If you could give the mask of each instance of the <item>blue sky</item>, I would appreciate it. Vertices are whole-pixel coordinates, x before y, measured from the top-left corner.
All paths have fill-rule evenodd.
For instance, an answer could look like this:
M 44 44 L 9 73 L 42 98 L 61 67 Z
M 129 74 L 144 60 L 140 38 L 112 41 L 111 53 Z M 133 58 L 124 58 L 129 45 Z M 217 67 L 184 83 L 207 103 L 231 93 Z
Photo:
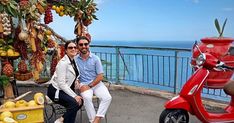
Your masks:
M 213 23 L 216 17 L 222 25 L 226 17 L 228 19 L 224 33 L 225 37 L 234 37 L 234 0 L 95 0 L 98 4 L 99 11 L 96 13 L 99 20 L 93 22 L 89 27 L 89 31 L 92 36 L 92 40 L 96 40 L 137 41 L 162 41 L 166 40 L 171 41 L 189 41 L 200 40 L 201 38 L 208 37 L 219 36 Z M 68 17 L 60 17 L 53 12 L 54 20 L 49 26 L 51 27 L 58 33 L 67 39 L 72 39 L 76 37 L 73 33 L 75 23 L 72 18 Z

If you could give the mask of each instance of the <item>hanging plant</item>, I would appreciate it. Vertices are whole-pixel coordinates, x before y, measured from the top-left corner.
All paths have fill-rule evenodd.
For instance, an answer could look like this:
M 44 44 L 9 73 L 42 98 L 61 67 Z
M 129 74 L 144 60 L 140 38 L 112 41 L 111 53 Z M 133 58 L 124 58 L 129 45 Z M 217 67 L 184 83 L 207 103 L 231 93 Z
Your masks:
M 6 1 L 3 0 L 1 1 L 0 2 L 1 2 L 0 7 L 0 13 L 4 12 L 5 10 L 5 12 L 13 17 L 18 17 L 20 15 L 18 10 L 18 6 L 17 2 L 14 1 L 16 0 L 4 0 Z
M 54 1 L 50 2 L 52 5 L 52 10 L 53 10 L 60 16 L 68 15 L 71 17 L 75 17 L 73 18 L 77 23 L 75 27 L 74 32 L 77 36 L 84 36 L 86 35 L 88 31 L 87 32 L 87 27 L 91 24 L 93 20 L 98 20 L 98 19 L 95 14 L 98 9 L 96 3 L 94 3 L 94 0 L 81 0 L 77 1 L 73 0 L 62 0 L 58 1 Z

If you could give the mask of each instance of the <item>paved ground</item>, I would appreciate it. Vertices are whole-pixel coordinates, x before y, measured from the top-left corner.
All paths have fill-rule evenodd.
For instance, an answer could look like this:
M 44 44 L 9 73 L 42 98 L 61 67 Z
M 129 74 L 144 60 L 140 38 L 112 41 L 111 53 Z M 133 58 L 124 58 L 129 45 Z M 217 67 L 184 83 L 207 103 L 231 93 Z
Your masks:
M 145 94 L 141 94 L 126 90 L 120 89 L 116 89 L 110 91 L 113 98 L 112 103 L 108 111 L 107 116 L 108 123 L 158 123 L 158 121 L 160 114 L 164 108 L 163 105 L 167 100 L 156 96 L 150 96 Z M 31 100 L 35 92 L 41 92 L 46 93 L 46 87 L 34 87 L 28 86 L 30 87 L 20 87 L 18 88 L 20 93 L 21 94 L 28 91 L 33 91 L 33 93 L 24 98 L 27 100 Z M 86 112 L 83 112 L 82 119 L 82 123 L 88 123 L 87 119 Z M 194 117 L 190 117 L 190 123 L 199 123 L 199 121 Z M 77 115 L 77 122 L 75 123 L 79 123 L 80 119 L 80 111 Z M 102 123 L 105 123 L 105 120 L 103 120 Z M 50 110 L 49 107 L 48 110 Z

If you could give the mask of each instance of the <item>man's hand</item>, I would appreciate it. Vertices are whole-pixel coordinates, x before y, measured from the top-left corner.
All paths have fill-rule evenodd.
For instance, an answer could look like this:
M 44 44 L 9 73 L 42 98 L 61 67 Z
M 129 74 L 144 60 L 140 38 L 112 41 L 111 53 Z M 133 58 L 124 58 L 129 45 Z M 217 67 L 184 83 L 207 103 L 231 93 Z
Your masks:
M 91 88 L 87 85 L 84 85 L 80 87 L 80 91 L 81 93 L 85 91 L 90 89 Z

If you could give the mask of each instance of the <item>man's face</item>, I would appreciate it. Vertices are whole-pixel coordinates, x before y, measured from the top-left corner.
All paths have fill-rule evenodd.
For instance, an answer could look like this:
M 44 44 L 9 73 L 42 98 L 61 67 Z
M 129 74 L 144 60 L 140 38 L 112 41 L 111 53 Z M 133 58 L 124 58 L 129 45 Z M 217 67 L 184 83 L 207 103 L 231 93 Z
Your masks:
M 80 52 L 80 53 L 85 54 L 89 51 L 89 42 L 86 40 L 85 39 L 81 39 L 78 43 L 78 48 Z

